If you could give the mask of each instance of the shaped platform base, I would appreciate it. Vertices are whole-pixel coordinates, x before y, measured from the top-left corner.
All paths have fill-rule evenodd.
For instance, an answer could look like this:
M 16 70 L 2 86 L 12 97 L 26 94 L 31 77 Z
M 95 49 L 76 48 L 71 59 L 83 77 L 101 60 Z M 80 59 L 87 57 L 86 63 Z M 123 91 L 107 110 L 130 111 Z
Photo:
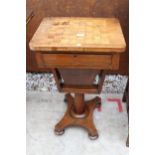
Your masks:
M 96 128 L 93 122 L 93 112 L 95 108 L 101 105 L 101 101 L 100 97 L 95 97 L 94 99 L 87 101 L 82 101 L 84 102 L 79 104 L 82 104 L 82 108 L 84 112 L 83 112 L 80 114 L 78 114 L 76 108 L 79 108 L 74 104 L 77 104 L 76 100 L 75 102 L 76 96 L 75 99 L 69 94 L 66 94 L 64 102 L 65 101 L 67 104 L 67 110 L 65 114 L 61 120 L 55 127 L 55 134 L 60 135 L 62 135 L 67 127 L 74 126 L 79 126 L 85 128 L 88 132 L 88 134 L 89 138 L 93 140 L 98 138 L 98 133 Z

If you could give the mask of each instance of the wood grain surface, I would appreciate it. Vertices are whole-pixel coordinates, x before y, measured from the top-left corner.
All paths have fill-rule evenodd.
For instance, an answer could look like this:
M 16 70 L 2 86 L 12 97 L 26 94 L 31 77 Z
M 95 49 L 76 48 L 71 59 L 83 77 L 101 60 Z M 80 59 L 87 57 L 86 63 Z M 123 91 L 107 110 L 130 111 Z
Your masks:
M 29 44 L 30 45 L 30 49 L 34 51 L 59 51 L 86 52 L 84 53 L 91 52 L 124 52 L 126 46 L 124 38 L 119 21 L 115 18 L 85 18 L 75 17 L 77 18 L 66 17 L 52 18 L 48 17 L 43 19 L 40 25 Z
M 67 68 L 78 69 L 76 68 L 85 69 L 113 69 L 117 68 L 118 69 L 119 64 L 119 60 L 115 62 L 116 66 L 114 64 L 114 66 L 112 65 L 114 56 L 110 55 L 92 55 L 74 54 L 43 54 L 39 53 L 35 55 L 37 56 L 36 57 L 37 63 L 40 68 Z
M 120 61 L 120 65 L 119 70 L 114 74 L 128 74 L 129 70 L 129 0 L 75 0 L 26 0 L 26 10 L 33 10 L 34 14 L 34 16 L 30 22 L 26 25 L 26 71 L 29 72 L 48 72 L 52 71 L 46 68 L 39 68 L 36 61 L 35 57 L 36 53 L 35 52 L 31 52 L 29 48 L 29 43 L 36 30 L 41 22 L 43 18 L 48 17 L 94 17 L 100 18 L 101 17 L 107 18 L 108 17 L 112 18 L 114 17 L 119 19 L 122 28 L 126 43 L 126 52 L 121 53 Z M 110 72 L 109 74 L 113 73 L 114 72 Z

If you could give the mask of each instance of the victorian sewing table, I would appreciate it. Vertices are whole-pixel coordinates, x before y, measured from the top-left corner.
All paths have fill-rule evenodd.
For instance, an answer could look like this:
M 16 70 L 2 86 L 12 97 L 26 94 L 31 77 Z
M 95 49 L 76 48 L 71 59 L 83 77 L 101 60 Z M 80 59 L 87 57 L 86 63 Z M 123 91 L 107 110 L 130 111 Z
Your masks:
M 67 110 L 64 116 L 61 120 L 55 127 L 55 133 L 59 135 L 63 134 L 66 127 L 73 126 L 80 126 L 85 128 L 88 132 L 90 139 L 95 139 L 98 137 L 98 133 L 93 122 L 93 110 L 102 103 L 100 97 L 95 97 L 94 99 L 87 101 L 84 100 L 84 93 L 99 93 L 101 92 L 106 70 L 117 70 L 119 67 L 119 62 L 120 54 L 125 51 L 126 44 L 124 38 L 119 21 L 114 18 L 96 18 L 64 17 L 56 18 L 44 18 L 41 23 L 39 27 L 35 33 L 29 44 L 31 50 L 35 52 L 36 58 L 37 63 L 40 68 L 49 68 L 53 72 L 56 82 L 59 91 L 67 93 L 64 100 L 67 104 Z M 95 81 L 97 76 L 99 80 Z M 72 93 L 76 94 L 73 96 L 70 94 Z

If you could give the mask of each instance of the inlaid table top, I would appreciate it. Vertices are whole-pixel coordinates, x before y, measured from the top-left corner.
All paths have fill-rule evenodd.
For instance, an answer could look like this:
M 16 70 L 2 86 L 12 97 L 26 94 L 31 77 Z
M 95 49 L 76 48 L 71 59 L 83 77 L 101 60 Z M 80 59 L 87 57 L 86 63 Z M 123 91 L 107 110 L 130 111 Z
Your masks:
M 39 27 L 35 33 L 29 44 L 30 45 L 30 49 L 37 52 L 38 51 L 60 51 L 85 52 L 83 53 L 92 52 L 124 52 L 126 46 L 124 38 L 119 21 L 115 18 L 91 18 L 69 17 L 49 17 L 43 19 Z

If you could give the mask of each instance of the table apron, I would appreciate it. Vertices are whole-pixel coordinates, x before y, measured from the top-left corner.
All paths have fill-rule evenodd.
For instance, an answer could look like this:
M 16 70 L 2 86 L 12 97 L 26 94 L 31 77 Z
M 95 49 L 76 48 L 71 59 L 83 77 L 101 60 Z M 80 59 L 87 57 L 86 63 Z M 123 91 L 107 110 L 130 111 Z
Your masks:
M 43 68 L 66 68 L 83 69 L 100 69 L 115 70 L 119 68 L 119 54 L 107 54 L 103 55 L 83 54 L 54 54 L 40 53 L 36 53 L 36 59 L 38 67 Z

